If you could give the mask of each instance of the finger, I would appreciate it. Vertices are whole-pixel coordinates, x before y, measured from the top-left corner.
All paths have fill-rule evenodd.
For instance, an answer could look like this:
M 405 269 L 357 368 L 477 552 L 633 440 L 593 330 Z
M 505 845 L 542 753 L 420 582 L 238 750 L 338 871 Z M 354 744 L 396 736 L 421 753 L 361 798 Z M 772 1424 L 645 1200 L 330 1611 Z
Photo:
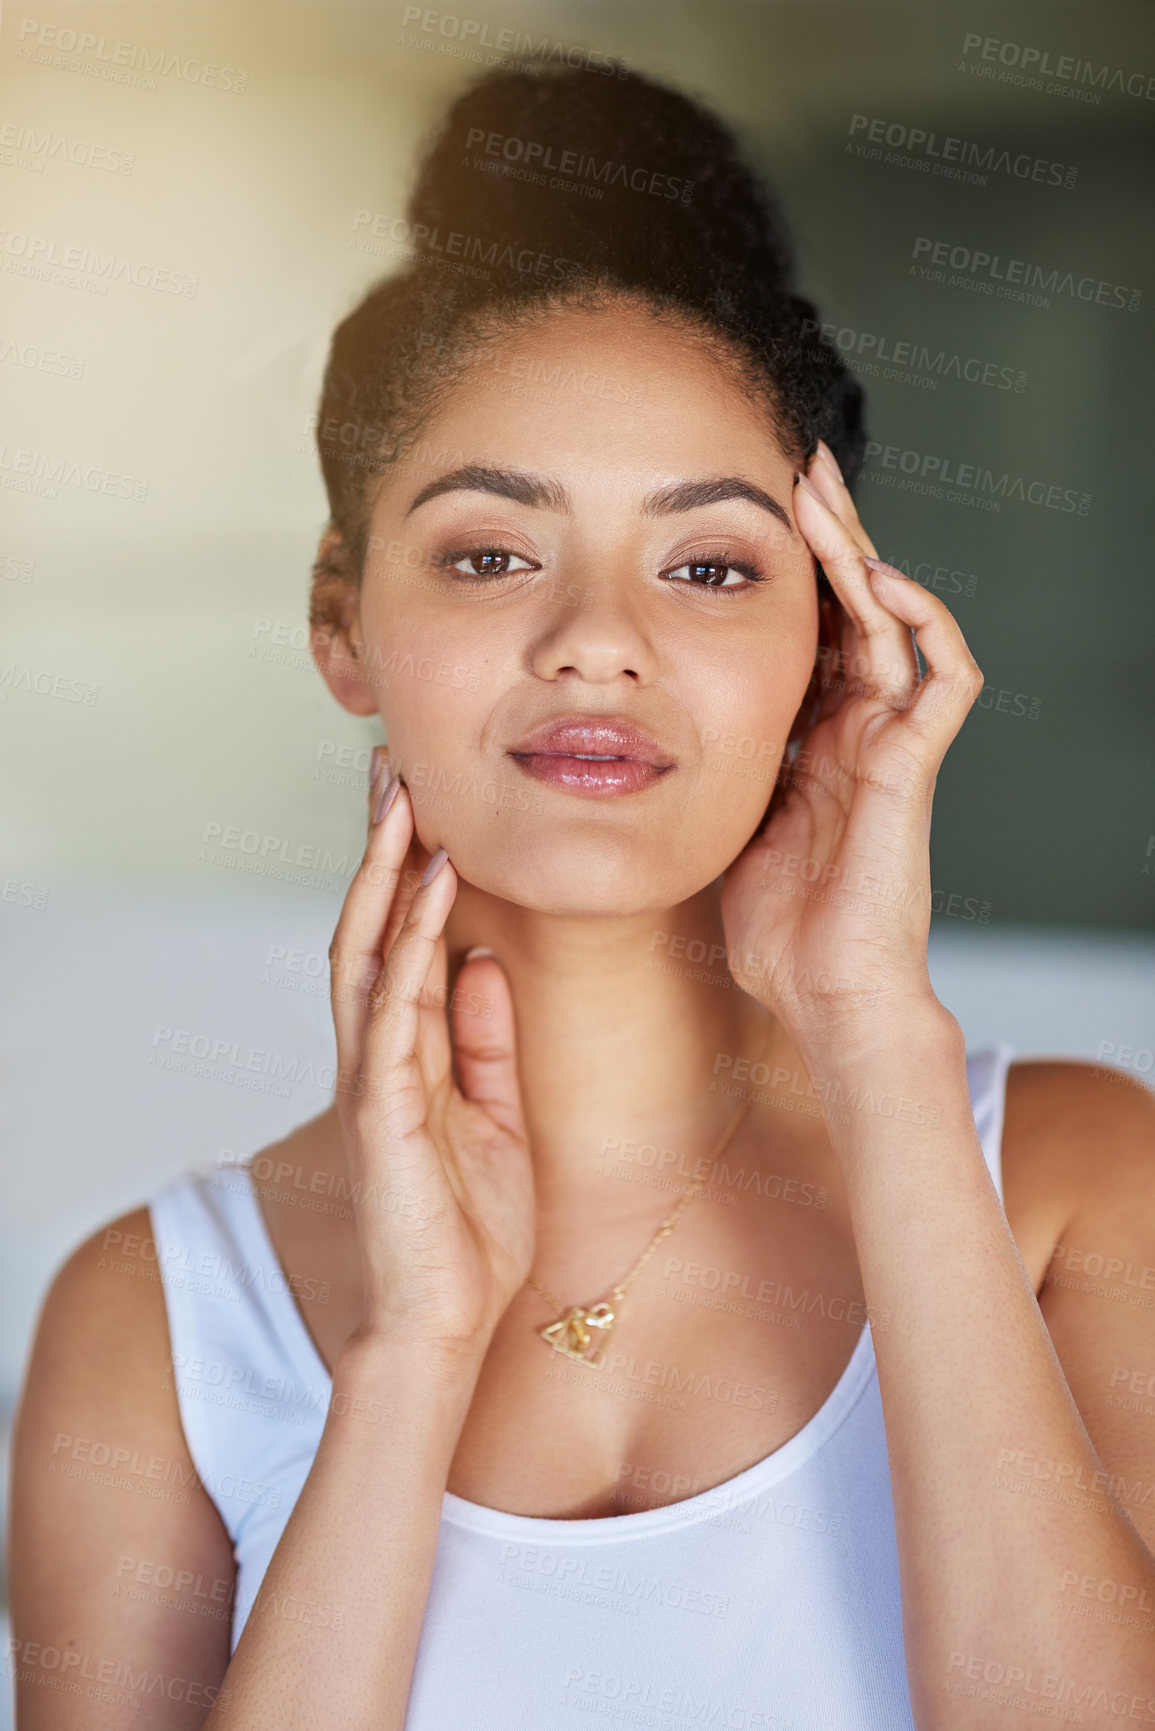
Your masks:
M 850 676 L 860 678 L 866 694 L 879 696 L 895 708 L 907 705 L 919 680 L 918 663 L 908 631 L 871 588 L 862 550 L 834 511 L 811 482 L 800 476 L 794 491 L 794 508 L 797 525 L 824 570 L 852 625 L 858 641 Z
M 867 558 L 877 560 L 877 549 L 861 523 L 855 503 L 832 451 L 824 440 L 819 440 L 806 477 L 817 485 L 825 501 L 830 504 Z M 917 647 L 912 633 L 912 646 L 916 655 L 915 667 L 921 678 L 921 670 L 917 662 Z
M 377 745 L 372 748 L 370 763 L 369 790 L 370 811 L 371 815 L 375 804 L 374 791 L 377 787 L 381 774 L 385 770 L 387 781 L 391 773 L 389 756 L 387 747 L 383 745 Z
M 416 1058 L 427 1088 L 433 1089 L 449 1075 L 452 1058 L 446 1011 L 447 995 L 448 954 L 445 936 L 443 931 L 434 942 L 432 959 L 420 1000 L 416 1046 Z
M 386 1101 L 399 1110 L 408 1130 L 423 1122 L 430 1087 L 448 1075 L 451 1058 L 447 1026 L 443 1012 L 428 1004 L 428 981 L 437 946 L 456 893 L 457 877 L 441 848 L 430 863 L 438 867 L 430 880 L 417 888 L 404 922 L 388 953 L 369 999 L 362 1052 L 363 1088 L 376 1102 Z
M 807 478 L 818 490 L 824 502 L 832 508 L 863 555 L 876 556 L 875 545 L 862 526 L 854 503 L 833 453 L 823 440 L 819 440 L 814 455 L 807 466 Z M 859 690 L 866 665 L 859 655 L 859 647 L 852 620 L 847 616 L 840 649 L 842 676 L 823 680 L 823 690 L 819 713 L 820 720 L 835 712 L 841 705 L 848 690 L 854 691 L 856 673 Z
M 363 860 L 348 890 L 330 949 L 331 1001 L 337 1041 L 339 1069 L 356 1069 L 370 989 L 380 972 L 383 936 L 413 827 L 412 809 L 405 790 L 399 785 L 391 792 L 390 781 L 382 782 L 379 773 L 377 789 L 373 790 L 374 814 L 385 812 L 371 827 Z
M 394 891 L 379 952 L 379 961 L 386 954 L 404 919 L 428 857 L 417 836 L 415 816 L 414 826 Z M 394 780 L 406 788 L 412 806 L 414 802 L 402 769 L 391 761 L 387 746 L 375 747 L 371 759 L 369 800 L 370 826 L 383 820 L 395 795 L 393 788 Z
M 511 992 L 505 972 L 493 955 L 467 958 L 458 976 L 452 1009 L 453 1052 L 462 1096 L 484 1107 L 493 1120 L 520 1140 L 526 1139 L 516 1058 L 515 1024 Z
M 429 851 L 422 844 L 416 830 L 416 817 L 414 827 L 404 859 L 384 935 L 383 952 L 386 956 L 406 917 L 430 857 Z M 410 804 L 414 803 L 403 769 L 397 768 L 396 773 L 409 794 Z
M 448 952 L 444 937 L 440 937 L 435 945 L 433 957 L 428 976 L 425 1001 L 436 1004 L 443 1010 L 447 1000 Z
M 807 469 L 807 478 L 817 487 L 823 498 L 835 512 L 862 552 L 870 556 L 877 556 L 877 549 L 862 525 L 854 502 L 833 454 L 821 439 Z
M 957 733 L 983 685 L 983 677 L 952 614 L 942 602 L 893 567 L 878 562 L 870 570 L 870 582 L 896 616 L 911 632 L 926 662 L 928 670 L 902 723 L 912 734 L 923 737 L 941 757 Z

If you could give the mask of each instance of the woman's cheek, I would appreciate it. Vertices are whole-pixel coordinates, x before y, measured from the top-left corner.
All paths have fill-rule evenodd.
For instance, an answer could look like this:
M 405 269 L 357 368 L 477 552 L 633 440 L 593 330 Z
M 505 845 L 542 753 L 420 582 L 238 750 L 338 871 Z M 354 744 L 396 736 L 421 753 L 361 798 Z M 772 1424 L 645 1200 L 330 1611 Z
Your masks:
M 485 799 L 485 778 L 479 771 L 479 748 L 486 708 L 480 659 L 467 645 L 432 633 L 383 641 L 378 652 L 378 703 L 392 760 L 401 773 L 412 799 L 418 837 L 431 851 L 439 845 L 450 847 L 480 814 L 471 808 Z
M 760 722 L 747 716 L 723 720 L 716 725 L 708 725 L 703 732 L 703 769 L 708 776 L 719 777 L 720 787 L 737 780 L 765 788 L 769 797 L 784 749 L 788 724 L 780 723 L 777 718 Z
M 803 619 L 776 633 L 770 644 L 744 645 L 731 661 L 713 669 L 708 691 L 698 682 L 693 701 L 701 750 L 701 769 L 708 788 L 707 799 L 724 824 L 751 825 L 759 820 L 770 798 L 793 725 L 813 672 L 815 645 Z

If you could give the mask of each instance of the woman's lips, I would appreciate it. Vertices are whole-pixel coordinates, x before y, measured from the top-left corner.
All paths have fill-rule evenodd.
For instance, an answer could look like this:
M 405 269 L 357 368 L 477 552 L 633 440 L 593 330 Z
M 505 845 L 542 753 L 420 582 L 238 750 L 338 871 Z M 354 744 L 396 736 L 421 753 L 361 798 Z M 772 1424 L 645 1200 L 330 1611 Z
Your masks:
M 674 764 L 652 737 L 624 718 L 574 718 L 544 724 L 511 750 L 509 754 L 523 771 L 540 781 L 576 794 L 608 796 L 638 792 L 658 781 Z
M 512 753 L 515 762 L 527 773 L 540 781 L 581 794 L 609 795 L 635 792 L 649 786 L 664 774 L 665 770 L 634 758 L 593 759 L 572 754 L 538 753 Z

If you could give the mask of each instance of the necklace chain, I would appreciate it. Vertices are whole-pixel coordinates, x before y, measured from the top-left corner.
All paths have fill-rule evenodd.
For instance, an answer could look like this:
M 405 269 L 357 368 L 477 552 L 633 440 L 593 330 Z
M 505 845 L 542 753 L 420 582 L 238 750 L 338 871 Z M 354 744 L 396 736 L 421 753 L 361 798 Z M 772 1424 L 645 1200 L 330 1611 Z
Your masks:
M 660 1224 L 650 1241 L 632 1266 L 618 1283 L 610 1289 L 609 1296 L 616 1302 L 620 1302 L 629 1288 L 640 1274 L 661 1241 L 670 1235 L 685 1209 L 701 1190 L 706 1180 L 704 1175 L 691 1182 L 672 1211 Z M 712 1170 L 745 1116 L 753 1099 L 749 1095 L 738 1108 L 710 1154 L 708 1171 Z M 561 1301 L 532 1276 L 526 1281 L 556 1313 L 565 1309 Z

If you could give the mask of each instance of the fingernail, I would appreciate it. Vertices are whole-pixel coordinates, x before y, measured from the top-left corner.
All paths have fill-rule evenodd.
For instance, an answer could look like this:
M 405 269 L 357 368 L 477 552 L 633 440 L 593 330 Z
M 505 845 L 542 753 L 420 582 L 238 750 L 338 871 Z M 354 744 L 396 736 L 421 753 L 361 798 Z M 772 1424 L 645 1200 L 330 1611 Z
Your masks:
M 431 883 L 441 869 L 448 857 L 447 850 L 443 847 L 439 847 L 429 861 L 420 881 L 420 887 L 424 887 Z
M 477 945 L 468 950 L 463 958 L 463 964 L 477 958 L 490 956 L 494 956 L 494 952 L 491 948 L 481 945 Z
M 872 570 L 880 573 L 898 578 L 905 582 L 912 581 L 901 571 L 887 563 L 872 557 L 863 556 L 863 563 Z
M 400 787 L 400 778 L 394 774 L 388 781 L 382 789 L 373 818 L 373 824 L 377 825 L 384 819 L 396 797 Z
M 826 503 L 818 489 L 804 476 L 800 474 L 796 477 L 797 484 L 803 488 L 827 508 Z
M 370 786 L 375 787 L 385 765 L 387 761 L 387 747 L 379 745 L 374 747 L 371 755 L 370 778 Z
M 816 448 L 818 453 L 829 465 L 840 482 L 845 480 L 841 470 L 830 448 L 823 440 L 819 440 Z

